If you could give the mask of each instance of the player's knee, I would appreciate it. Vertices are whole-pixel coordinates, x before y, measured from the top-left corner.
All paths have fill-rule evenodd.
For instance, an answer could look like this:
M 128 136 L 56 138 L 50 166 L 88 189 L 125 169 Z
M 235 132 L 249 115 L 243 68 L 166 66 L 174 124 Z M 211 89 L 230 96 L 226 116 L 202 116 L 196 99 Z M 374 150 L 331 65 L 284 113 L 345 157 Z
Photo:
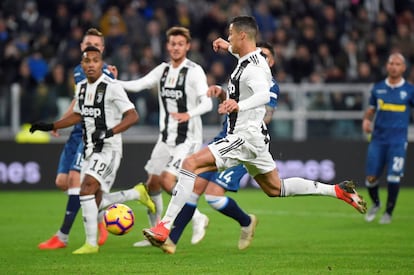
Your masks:
M 86 180 L 82 183 L 80 191 L 80 196 L 91 195 L 92 195 L 96 194 L 99 189 L 99 183 L 92 180 Z
M 196 163 L 196 159 L 192 156 L 188 156 L 190 157 L 185 158 L 182 163 L 182 169 L 184 169 L 190 171 L 195 171 L 197 167 Z
M 205 194 L 205 199 L 208 204 L 214 209 L 216 210 L 220 210 L 224 208 L 227 204 L 228 202 L 228 198 L 225 196 L 217 196 Z
M 366 187 L 371 188 L 377 186 L 379 182 L 378 181 L 377 177 L 373 176 L 367 176 L 366 179 L 365 183 Z
M 68 183 L 68 187 L 71 188 L 76 188 L 80 187 L 80 177 L 79 173 L 75 174 L 77 173 L 71 173 L 73 174 L 69 174 Z
M 56 187 L 63 191 L 66 191 L 68 188 L 68 186 L 66 178 L 58 177 L 57 177 L 55 181 L 55 183 Z

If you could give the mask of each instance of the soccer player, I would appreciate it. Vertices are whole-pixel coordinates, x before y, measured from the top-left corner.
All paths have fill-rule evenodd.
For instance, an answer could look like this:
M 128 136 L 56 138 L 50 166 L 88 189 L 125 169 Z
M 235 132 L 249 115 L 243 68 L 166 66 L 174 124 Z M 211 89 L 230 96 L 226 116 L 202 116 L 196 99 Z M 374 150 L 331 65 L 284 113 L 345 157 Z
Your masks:
M 48 249 L 52 250 L 66 247 L 69 239 L 69 233 L 80 207 L 79 197 L 80 185 L 80 174 L 83 150 L 82 131 L 81 122 L 74 126 L 66 143 L 61 153 L 56 178 L 56 187 L 68 193 L 68 201 L 63 222 L 57 233 L 47 240 L 38 245 L 38 249 Z M 104 39 L 102 33 L 98 30 L 94 28 L 90 28 L 86 32 L 80 44 L 81 51 L 85 50 L 87 46 L 94 46 L 104 53 Z M 87 78 L 80 64 L 74 68 L 74 80 L 76 84 Z M 108 234 L 103 223 L 99 223 L 99 246 L 105 243 Z M 117 74 L 116 68 L 105 64 L 102 71 L 108 76 L 112 78 L 116 78 Z M 72 100 L 71 104 L 63 117 L 68 115 L 73 112 L 73 107 L 75 104 L 75 100 Z M 56 131 L 51 132 L 56 136 L 59 136 Z
M 100 49 L 89 45 L 82 53 L 82 68 L 86 75 L 86 79 L 77 84 L 75 98 L 76 102 L 72 113 L 53 123 L 36 122 L 32 124 L 31 133 L 37 130 L 50 131 L 68 127 L 81 122 L 83 129 L 84 151 L 84 162 L 81 168 L 81 182 L 80 199 L 86 236 L 86 241 L 84 245 L 72 253 L 77 254 L 85 254 L 96 253 L 100 250 L 97 241 L 98 211 L 112 203 L 112 194 L 108 194 L 115 180 L 116 175 L 122 156 L 122 139 L 121 134 L 138 121 L 138 115 L 133 104 L 129 100 L 125 92 L 121 86 L 102 72 L 104 64 Z M 140 193 L 133 187 L 132 189 L 123 191 L 123 195 L 131 199 L 139 199 Z
M 160 114 L 159 121 L 160 135 L 145 168 L 148 174 L 147 185 L 150 195 L 156 206 L 156 214 L 149 213 L 149 222 L 152 227 L 159 221 L 163 212 L 162 189 L 171 194 L 176 183 L 179 169 L 184 158 L 200 149 L 202 144 L 202 126 L 201 115 L 212 110 L 212 100 L 207 95 L 208 86 L 206 76 L 201 66 L 188 59 L 187 55 L 191 45 L 191 36 L 189 30 L 183 27 L 172 27 L 166 31 L 167 41 L 167 49 L 170 59 L 169 63 L 163 62 L 143 77 L 137 80 L 125 81 L 118 81 L 128 92 L 137 92 L 156 87 L 158 91 Z M 191 243 L 195 244 L 202 240 L 205 234 L 205 228 L 208 223 L 208 217 L 197 210 L 193 218 L 193 233 Z M 137 247 L 151 246 L 147 239 L 133 244 Z M 195 192 L 192 196 L 198 198 Z
M 240 182 L 242 178 L 247 172 L 246 168 L 241 164 L 227 169 L 221 172 L 207 172 L 199 174 L 196 180 L 195 186 L 206 186 L 206 188 L 201 190 L 195 188 L 194 192 L 200 196 L 204 190 L 206 202 L 214 209 L 238 222 L 241 227 L 241 232 L 238 247 L 241 250 L 248 248 L 253 238 L 256 226 L 258 222 L 255 215 L 247 213 L 241 209 L 235 200 L 225 195 L 225 191 L 237 192 L 240 187 Z M 176 250 L 176 246 L 186 226 L 190 220 L 196 207 L 198 200 L 194 200 L 186 203 L 176 218 L 168 239 L 160 248 L 165 252 L 169 254 L 174 254 Z M 266 114 L 263 121 L 267 124 L 270 123 L 275 109 L 277 105 L 277 100 L 280 91 L 278 83 L 272 77 L 272 87 L 270 88 L 271 96 L 270 102 L 266 106 Z M 275 64 L 273 46 L 265 42 L 258 42 L 257 47 L 261 48 L 261 53 L 265 58 L 270 68 Z M 227 132 L 227 116 L 223 123 L 223 130 L 214 138 L 212 143 L 225 137 Z M 223 39 L 219 38 L 220 42 L 216 40 L 216 43 L 220 43 L 223 50 L 231 50 L 229 43 Z
M 156 246 L 162 245 L 168 237 L 172 226 L 175 219 L 191 195 L 196 177 L 198 173 L 217 170 L 221 171 L 239 164 L 243 163 L 249 173 L 269 197 L 282 197 L 300 195 L 318 195 L 329 196 L 343 200 L 351 205 L 361 213 L 366 213 L 366 202 L 357 194 L 353 181 L 345 181 L 335 185 L 327 184 L 297 177 L 284 179 L 280 179 L 272 156 L 269 150 L 269 139 L 263 119 L 265 114 L 265 105 L 270 101 L 271 74 L 270 69 L 264 58 L 256 47 L 257 24 L 254 18 L 250 16 L 238 16 L 230 21 L 228 39 L 234 53 L 239 55 L 238 63 L 229 80 L 226 94 L 219 86 L 211 86 L 208 91 L 208 95 L 218 97 L 222 102 L 217 109 L 220 114 L 228 114 L 228 123 L 227 136 L 213 143 L 184 159 L 177 184 L 165 214 L 159 223 L 154 227 L 142 230 L 144 234 L 151 243 Z M 213 41 L 213 50 L 219 50 L 221 44 Z
M 372 89 L 369 101 L 370 105 L 365 112 L 362 124 L 363 131 L 370 136 L 370 142 L 368 146 L 365 171 L 366 175 L 365 181 L 373 205 L 365 216 L 366 222 L 372 222 L 376 216 L 381 207 L 379 195 L 379 179 L 386 166 L 386 178 L 388 185 L 388 196 L 384 214 L 379 221 L 380 224 L 391 224 L 392 214 L 396 204 L 400 186 L 400 182 L 403 175 L 406 156 L 408 128 L 410 120 L 411 109 L 414 105 L 414 86 L 409 83 L 402 77 L 406 69 L 405 58 L 399 53 L 394 53 L 389 56 L 386 64 L 387 78 L 384 80 L 375 84 Z

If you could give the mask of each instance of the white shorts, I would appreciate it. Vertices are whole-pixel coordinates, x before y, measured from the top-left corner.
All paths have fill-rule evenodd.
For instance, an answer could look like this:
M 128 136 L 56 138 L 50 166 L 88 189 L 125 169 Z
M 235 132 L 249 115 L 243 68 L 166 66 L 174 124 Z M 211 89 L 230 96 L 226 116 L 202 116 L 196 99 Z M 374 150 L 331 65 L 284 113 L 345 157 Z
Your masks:
M 85 175 L 87 174 L 95 178 L 100 183 L 101 189 L 104 193 L 109 193 L 114 183 L 116 176 L 117 171 L 119 167 L 121 159 L 121 154 L 118 152 L 112 150 L 104 151 L 97 153 L 93 153 L 86 159 L 84 159 L 83 164 L 81 170 L 81 183 L 83 180 Z
M 244 164 L 250 175 L 253 177 L 259 174 L 264 174 L 273 170 L 277 167 L 276 166 L 272 156 L 269 151 L 269 146 L 267 142 L 266 144 L 262 135 L 255 138 L 246 139 L 238 135 L 233 134 L 227 136 L 224 138 L 208 145 L 210 150 L 214 156 L 217 168 L 221 171 L 237 165 L 241 163 Z
M 182 143 L 176 146 L 172 146 L 168 145 L 164 142 L 158 141 L 154 147 L 150 158 L 145 166 L 145 170 L 146 170 L 148 174 L 159 175 L 164 171 L 166 171 L 176 176 L 178 176 L 181 165 L 184 158 L 199 150 L 201 147 L 201 143 L 194 143 L 188 142 Z

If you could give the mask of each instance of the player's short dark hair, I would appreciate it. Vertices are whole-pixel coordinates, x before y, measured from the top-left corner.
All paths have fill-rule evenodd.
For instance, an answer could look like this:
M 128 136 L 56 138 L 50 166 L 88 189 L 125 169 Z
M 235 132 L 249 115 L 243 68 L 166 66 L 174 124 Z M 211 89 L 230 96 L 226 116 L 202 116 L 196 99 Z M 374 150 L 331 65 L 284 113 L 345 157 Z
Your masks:
M 258 42 L 257 41 L 256 46 L 260 48 L 265 48 L 269 50 L 273 57 L 275 54 L 274 49 L 272 45 L 268 42 L 260 41 L 262 42 Z
M 101 51 L 97 48 L 93 46 L 87 46 L 82 52 L 82 57 L 83 57 L 85 53 L 93 51 L 91 52 L 97 52 L 101 55 L 102 55 Z
M 254 17 L 250 16 L 236 16 L 228 23 L 233 25 L 233 29 L 234 28 L 238 31 L 242 31 L 247 33 L 251 38 L 255 38 L 257 34 L 258 30 L 258 26 L 256 21 Z
M 186 27 L 175 26 L 170 28 L 166 31 L 167 40 L 169 40 L 170 36 L 175 36 L 180 35 L 185 37 L 188 43 L 189 42 L 191 41 L 191 35 L 189 29 L 185 28 Z

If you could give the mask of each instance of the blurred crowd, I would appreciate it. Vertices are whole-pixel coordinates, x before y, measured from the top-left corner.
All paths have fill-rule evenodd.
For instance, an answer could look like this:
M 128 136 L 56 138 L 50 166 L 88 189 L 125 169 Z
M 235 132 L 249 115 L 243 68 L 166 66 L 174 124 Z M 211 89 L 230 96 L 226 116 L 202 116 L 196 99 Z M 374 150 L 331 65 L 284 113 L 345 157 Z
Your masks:
M 77 0 L 2 0 L 0 6 L 0 126 L 9 124 L 10 98 L 10 87 L 12 83 L 20 83 L 22 122 L 53 119 L 60 115 L 72 98 L 73 91 L 72 70 L 80 61 L 80 42 L 85 31 L 92 26 L 104 32 L 106 45 L 105 56 L 106 63 L 118 66 L 120 80 L 136 79 L 144 75 L 161 62 L 167 60 L 165 48 L 165 32 L 170 26 L 179 25 L 190 28 L 193 37 L 190 58 L 202 65 L 208 76 L 209 84 L 224 84 L 236 61 L 230 54 L 212 52 L 211 43 L 217 37 L 227 37 L 226 30 L 229 19 L 242 14 L 255 16 L 260 30 L 260 40 L 271 42 L 274 46 L 277 64 L 273 69 L 279 83 L 370 83 L 381 79 L 385 76 L 384 63 L 390 52 L 399 51 L 406 57 L 410 65 L 414 60 L 414 0 L 270 0 L 262 1 L 244 0 Z M 130 96 L 141 116 L 141 124 L 157 125 L 158 111 L 156 92 L 147 91 Z M 218 123 L 218 116 L 212 115 L 205 118 L 206 123 Z M 414 70 L 409 66 L 406 77 L 414 82 Z

